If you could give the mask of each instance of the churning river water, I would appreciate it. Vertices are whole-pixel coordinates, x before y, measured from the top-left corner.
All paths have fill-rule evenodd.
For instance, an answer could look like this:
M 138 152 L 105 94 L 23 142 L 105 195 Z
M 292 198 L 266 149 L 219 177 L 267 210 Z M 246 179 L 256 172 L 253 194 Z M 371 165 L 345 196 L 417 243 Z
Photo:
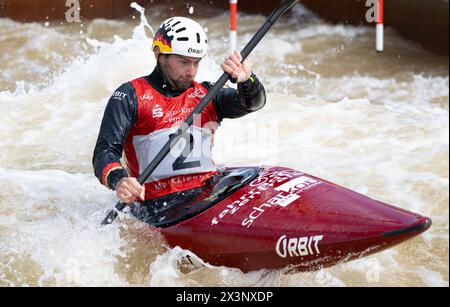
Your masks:
M 185 266 L 183 260 L 188 251 L 167 248 L 161 235 L 125 215 L 109 227 L 99 228 L 99 223 L 116 202 L 115 194 L 103 187 L 94 176 L 91 164 L 92 154 L 104 109 L 111 94 L 123 83 L 151 72 L 155 64 L 151 48 L 152 33 L 139 16 L 130 21 L 91 20 L 80 23 L 20 23 L 0 18 L 0 286 L 257 286 L 448 286 L 449 236 L 449 58 L 437 56 L 402 38 L 389 27 L 386 32 L 386 52 L 379 54 L 374 51 L 375 30 L 371 28 L 328 24 L 305 10 L 299 5 L 269 33 L 249 58 L 255 72 L 266 86 L 269 100 L 265 109 L 242 119 L 225 121 L 217 134 L 213 155 L 216 163 L 229 166 L 280 165 L 300 170 L 385 202 L 433 218 L 433 226 L 424 234 L 381 253 L 315 272 L 301 273 L 283 270 L 243 273 L 237 269 L 210 266 L 194 269 Z M 221 74 L 219 63 L 227 56 L 228 16 L 223 14 L 215 17 L 196 19 L 208 29 L 211 51 L 201 65 L 197 81 L 215 81 Z M 242 47 L 266 18 L 257 15 L 240 15 L 239 40 Z M 152 10 L 145 16 L 154 30 L 166 16 Z M 189 10 L 195 19 L 197 7 Z

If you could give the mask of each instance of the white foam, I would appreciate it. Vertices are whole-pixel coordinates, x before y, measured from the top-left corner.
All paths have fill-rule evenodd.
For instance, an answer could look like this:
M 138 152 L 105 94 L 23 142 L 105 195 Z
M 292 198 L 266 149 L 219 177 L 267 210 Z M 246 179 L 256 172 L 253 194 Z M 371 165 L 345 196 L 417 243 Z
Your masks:
M 42 273 L 34 282 L 38 285 L 74 285 L 78 286 L 109 285 L 127 285 L 115 272 L 116 257 L 123 255 L 121 249 L 124 243 L 120 237 L 117 224 L 106 228 L 100 228 L 99 224 L 104 214 L 104 203 L 114 203 L 110 193 L 95 184 L 96 179 L 89 175 L 67 173 L 60 171 L 24 171 L 0 169 L 1 182 L 7 182 L 7 186 L 2 186 L 2 218 L 0 226 L 9 228 L 6 234 L 1 234 L 2 239 L 0 244 L 2 255 L 10 255 L 9 271 L 21 275 L 20 268 L 21 261 L 33 261 Z M 13 284 L 18 287 L 23 284 Z M 13 224 L 13 219 L 18 222 Z
M 365 73 L 342 68 L 350 65 L 346 53 L 358 48 L 370 30 L 360 27 L 326 25 L 298 6 L 296 14 L 308 16 L 299 31 L 292 31 L 295 19 L 280 23 L 261 43 L 249 59 L 268 91 L 268 102 L 265 109 L 244 119 L 224 122 L 217 135 L 214 155 L 216 163 L 228 165 L 283 165 L 310 173 L 383 201 L 430 216 L 437 222 L 422 238 L 429 247 L 429 257 L 439 257 L 433 244 L 436 239 L 448 241 L 448 94 L 448 76 L 432 70 L 429 63 L 416 63 L 425 73 L 405 69 L 396 75 L 379 76 L 376 68 L 369 67 Z M 14 80 L 12 90 L 0 90 L 0 192 L 0 285 L 129 285 L 129 280 L 116 268 L 134 240 L 144 245 L 147 239 L 137 237 L 130 240 L 120 232 L 123 223 L 116 223 L 103 230 L 96 227 L 116 200 L 113 193 L 105 189 L 92 174 L 91 157 L 103 111 L 112 92 L 123 83 L 151 72 L 155 64 L 148 29 L 156 25 L 143 19 L 144 11 L 133 5 L 141 14 L 141 24 L 134 28 L 123 22 L 101 21 L 111 25 L 129 26 L 129 38 L 117 36 L 105 40 L 90 38 L 83 40 L 84 52 L 68 62 L 59 52 L 49 53 L 48 61 L 65 67 L 55 75 L 39 62 L 32 62 L 28 68 L 51 79 L 45 85 L 38 80 L 16 80 L 12 68 L 0 66 L 1 82 Z M 327 269 L 314 273 L 296 273 L 280 271 L 243 273 L 238 270 L 211 266 L 185 273 L 178 264 L 189 252 L 176 248 L 163 253 L 148 263 L 141 261 L 135 265 L 151 267 L 142 284 L 154 286 L 194 285 L 259 286 L 335 286 L 352 285 L 353 278 L 364 280 L 374 258 L 381 264 L 380 279 L 385 282 L 385 272 L 395 268 L 412 274 L 428 285 L 449 284 L 442 275 L 420 262 L 403 266 L 390 251 L 334 269 Z M 49 50 L 57 40 L 70 45 L 72 39 L 51 27 L 21 24 L 0 19 L 1 30 L 23 27 L 24 37 L 32 33 L 34 37 L 26 43 L 15 60 L 29 64 L 26 52 L 32 50 Z M 215 81 L 222 73 L 219 64 L 226 54 L 225 33 L 218 32 L 229 20 L 221 16 L 201 23 L 208 24 L 210 40 L 213 48 L 201 65 L 197 81 Z M 263 17 L 243 16 L 240 42 L 246 42 Z M 335 75 L 322 67 L 333 64 L 343 72 Z M 23 270 L 24 264 L 34 268 L 33 274 Z M 315 43 L 319 41 L 328 46 L 322 50 Z M 84 33 L 94 31 L 89 23 Z M 330 41 L 338 43 L 330 48 Z M 373 58 L 361 57 L 370 62 Z M 311 51 L 312 46 L 321 51 Z

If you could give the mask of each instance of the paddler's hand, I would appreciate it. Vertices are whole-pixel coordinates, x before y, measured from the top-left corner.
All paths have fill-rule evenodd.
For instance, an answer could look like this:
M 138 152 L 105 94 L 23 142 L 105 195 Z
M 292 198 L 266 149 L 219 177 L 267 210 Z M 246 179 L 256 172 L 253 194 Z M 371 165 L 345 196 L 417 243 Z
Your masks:
M 116 190 L 116 194 L 119 199 L 124 203 L 129 204 L 133 202 L 138 199 L 145 201 L 145 187 L 139 184 L 138 180 L 135 178 L 128 177 L 122 179 L 117 185 Z
M 221 66 L 224 71 L 229 73 L 233 77 L 231 78 L 237 79 L 237 83 L 242 83 L 246 81 L 250 78 L 252 71 L 250 66 L 246 60 L 244 63 L 241 63 L 242 59 L 241 53 L 237 50 L 229 56 Z

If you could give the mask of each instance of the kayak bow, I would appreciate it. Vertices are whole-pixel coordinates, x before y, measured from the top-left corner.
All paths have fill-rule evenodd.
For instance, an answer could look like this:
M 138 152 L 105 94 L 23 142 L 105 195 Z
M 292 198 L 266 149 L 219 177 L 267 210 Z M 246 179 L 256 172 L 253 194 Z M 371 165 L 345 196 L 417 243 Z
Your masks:
M 295 170 L 279 167 L 257 169 L 257 176 L 227 197 L 215 196 L 215 201 L 208 205 L 201 201 L 183 204 L 184 208 L 190 208 L 190 215 L 184 219 L 181 215 L 177 224 L 161 225 L 159 229 L 170 247 L 180 247 L 191 251 L 206 262 L 213 265 L 238 268 L 245 272 L 262 269 L 274 269 L 292 267 L 296 270 L 303 271 L 315 270 L 384 250 L 420 234 L 428 229 L 431 225 L 430 219 L 408 211 L 394 207 L 318 178 Z M 227 178 L 240 175 L 256 168 L 234 168 L 229 170 Z M 173 208 L 180 216 L 183 208 Z M 197 214 L 192 214 L 192 208 L 196 208 Z

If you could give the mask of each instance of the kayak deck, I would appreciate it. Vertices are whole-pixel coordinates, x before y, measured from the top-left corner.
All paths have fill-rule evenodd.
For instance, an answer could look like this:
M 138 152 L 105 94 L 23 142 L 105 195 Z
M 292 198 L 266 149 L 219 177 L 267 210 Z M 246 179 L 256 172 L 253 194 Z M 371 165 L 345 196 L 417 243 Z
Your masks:
M 209 264 L 237 268 L 245 272 L 262 269 L 276 269 L 290 267 L 300 271 L 315 270 L 378 252 L 411 238 L 427 230 L 431 225 L 431 219 L 381 202 L 313 176 L 291 169 L 279 167 L 266 168 L 236 168 L 227 170 L 230 178 L 242 180 L 242 184 L 236 184 L 236 180 L 226 180 L 227 176 L 210 186 L 193 201 L 178 204 L 159 211 L 155 216 L 164 220 L 154 221 L 153 226 L 157 226 L 171 248 L 178 246 L 192 252 Z
M 176 196 L 171 195 L 160 198 L 145 205 L 145 210 L 132 210 L 136 218 L 155 227 L 166 228 L 180 223 L 202 213 L 225 199 L 254 179 L 259 175 L 259 168 L 244 168 L 242 169 L 228 169 L 210 180 L 206 186 L 192 191 L 182 192 Z

